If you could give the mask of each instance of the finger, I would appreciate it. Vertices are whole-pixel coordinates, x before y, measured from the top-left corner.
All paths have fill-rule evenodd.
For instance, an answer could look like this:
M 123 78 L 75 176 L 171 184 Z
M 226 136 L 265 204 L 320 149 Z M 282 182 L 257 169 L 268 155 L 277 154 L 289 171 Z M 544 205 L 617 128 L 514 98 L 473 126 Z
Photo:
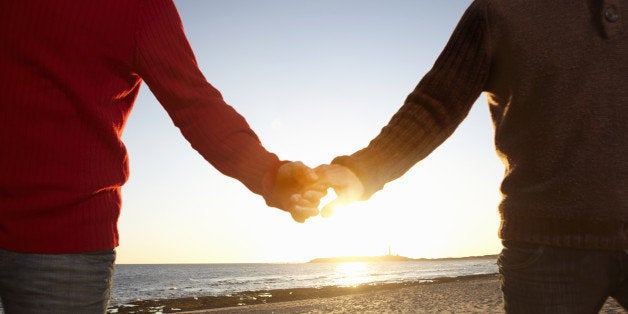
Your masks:
M 321 209 L 320 213 L 323 218 L 329 218 L 333 213 L 336 208 L 337 207 L 342 205 L 345 203 L 344 200 L 339 197 L 327 204 Z
M 303 186 L 302 191 L 312 191 L 325 192 L 325 194 L 330 187 L 330 184 L 328 184 L 319 179 L 315 183 Z
M 316 207 L 320 204 L 320 200 L 327 195 L 328 189 L 323 187 L 322 185 L 312 185 L 302 190 L 300 193 L 291 194 L 288 201 L 292 204 L 295 204 L 303 206 L 309 206 Z
M 317 207 L 313 206 L 295 206 L 295 209 L 299 212 L 308 217 L 316 216 L 319 215 L 319 211 Z
M 292 216 L 293 219 L 298 222 L 303 223 L 306 219 L 312 217 L 312 216 L 316 216 L 320 213 L 316 207 L 314 207 L 294 206 L 290 212 Z
M 304 223 L 306 219 L 306 217 L 302 217 L 302 216 L 296 213 L 291 213 L 292 219 L 296 222 L 300 223 Z
M 299 202 L 301 199 L 314 200 L 320 199 L 326 196 L 328 192 L 328 190 L 312 190 L 306 189 L 300 193 L 296 193 L 291 195 L 289 199 L 291 203 L 292 202 Z
M 316 200 L 312 201 L 305 199 L 301 199 L 298 203 L 294 203 L 293 206 L 297 206 L 309 208 L 317 208 L 320 204 L 320 200 Z
M 327 191 L 326 190 L 322 191 L 319 191 L 309 190 L 303 193 L 302 194 L 302 198 L 306 199 L 310 201 L 319 201 L 319 200 L 327 195 Z
M 290 196 L 289 201 L 292 203 L 296 203 L 300 202 L 302 198 L 303 198 L 301 194 L 294 194 Z
M 298 206 L 305 207 L 318 207 L 321 199 L 324 195 L 317 197 L 310 195 L 310 196 L 306 198 L 303 194 L 293 194 L 290 198 L 290 204 L 287 206 L 290 207 Z M 316 195 L 320 195 L 320 193 L 316 193 Z
M 303 223 L 309 218 L 313 216 L 308 215 L 304 215 L 301 213 L 291 213 L 293 220 L 299 223 Z

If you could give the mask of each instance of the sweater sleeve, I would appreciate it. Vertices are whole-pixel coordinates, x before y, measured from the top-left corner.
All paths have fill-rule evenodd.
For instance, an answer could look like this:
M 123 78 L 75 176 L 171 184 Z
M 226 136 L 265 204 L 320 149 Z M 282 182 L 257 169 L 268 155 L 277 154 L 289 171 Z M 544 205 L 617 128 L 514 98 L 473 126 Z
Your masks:
M 156 1 L 143 1 L 138 17 L 135 36 L 136 40 L 136 49 L 134 59 L 135 70 L 142 78 L 165 109 L 175 124 L 192 146 L 196 150 L 221 173 L 239 180 L 250 190 L 265 197 L 267 201 L 278 169 L 281 164 L 277 156 L 264 149 L 255 133 L 251 129 L 245 119 L 224 101 L 219 91 L 208 82 L 198 68 L 194 54 L 184 33 L 182 23 L 172 0 L 158 0 Z
M 365 190 L 362 198 L 367 199 L 374 193 L 383 188 L 384 184 L 401 176 L 415 164 L 427 156 L 448 138 L 467 115 L 472 105 L 482 91 L 490 69 L 490 47 L 487 22 L 482 2 L 475 1 L 465 12 L 444 49 L 431 69 L 408 96 L 404 104 L 381 131 L 379 135 L 371 141 L 367 147 L 349 156 L 341 156 L 334 159 L 331 163 L 343 165 L 354 171 L 364 184 Z

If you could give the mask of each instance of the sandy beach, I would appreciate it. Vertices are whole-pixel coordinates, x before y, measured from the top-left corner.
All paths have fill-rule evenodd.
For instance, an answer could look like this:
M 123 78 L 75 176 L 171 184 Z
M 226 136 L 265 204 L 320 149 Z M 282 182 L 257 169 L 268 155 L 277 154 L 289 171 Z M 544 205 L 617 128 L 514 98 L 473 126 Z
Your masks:
M 133 308 L 120 308 L 118 313 L 145 313 L 149 312 L 176 313 L 338 313 L 504 313 L 498 274 L 452 278 L 446 278 L 430 283 L 411 283 L 345 288 L 297 289 L 246 293 L 228 298 L 212 297 L 189 299 L 162 300 L 152 302 L 148 301 Z M 600 313 L 627 313 L 614 300 L 609 299 Z M 249 305 L 228 306 L 234 302 Z

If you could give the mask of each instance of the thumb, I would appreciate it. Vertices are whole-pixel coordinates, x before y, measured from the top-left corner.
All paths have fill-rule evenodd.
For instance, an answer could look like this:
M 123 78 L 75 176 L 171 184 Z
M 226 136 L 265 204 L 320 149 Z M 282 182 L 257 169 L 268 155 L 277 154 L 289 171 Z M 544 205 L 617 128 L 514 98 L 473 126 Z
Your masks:
M 336 194 L 336 198 L 334 199 L 330 202 L 323 206 L 323 207 L 320 212 L 320 213 L 323 218 L 327 218 L 331 216 L 337 207 L 345 205 L 349 203 L 349 199 L 345 196 L 341 194 Z
M 339 199 L 341 198 L 337 198 L 327 204 L 321 209 L 320 213 L 323 218 L 330 218 L 334 211 L 337 206 L 342 205 L 343 202 Z

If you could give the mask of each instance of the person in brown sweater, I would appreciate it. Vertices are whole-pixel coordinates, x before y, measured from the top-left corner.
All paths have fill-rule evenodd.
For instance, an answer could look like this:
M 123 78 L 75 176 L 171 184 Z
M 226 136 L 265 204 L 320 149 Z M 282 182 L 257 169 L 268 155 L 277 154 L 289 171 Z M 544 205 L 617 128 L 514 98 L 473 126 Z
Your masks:
M 499 231 L 504 247 L 498 261 L 506 312 L 513 313 L 592 313 L 598 311 L 609 295 L 628 308 L 628 154 L 628 21 L 628 2 L 619 0 L 584 0 L 524 1 L 476 0 L 468 8 L 436 62 L 377 137 L 365 148 L 350 155 L 335 158 L 330 165 L 322 165 L 317 170 L 324 184 L 335 188 L 340 199 L 323 209 L 323 214 L 328 214 L 335 203 L 367 199 L 428 155 L 452 134 L 482 92 L 487 94 L 494 127 L 496 149 L 505 166 L 505 175 L 501 187 L 503 198 L 500 204 L 501 226 Z

